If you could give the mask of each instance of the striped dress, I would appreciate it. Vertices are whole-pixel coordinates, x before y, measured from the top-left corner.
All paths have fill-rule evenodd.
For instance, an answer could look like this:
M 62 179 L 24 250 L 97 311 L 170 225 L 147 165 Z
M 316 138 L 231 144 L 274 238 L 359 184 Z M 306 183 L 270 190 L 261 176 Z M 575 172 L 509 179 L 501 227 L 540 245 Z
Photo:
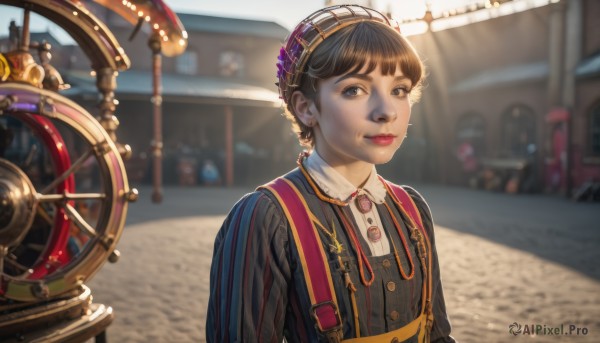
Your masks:
M 298 252 L 286 218 L 275 197 L 266 190 L 258 190 L 243 197 L 233 208 L 225 220 L 216 238 L 210 277 L 210 294 L 206 327 L 207 342 L 282 342 L 284 338 L 288 342 L 327 342 L 326 338 L 317 331 L 309 310 L 311 305 L 298 257 Z M 348 206 L 339 206 L 319 199 L 315 191 L 298 168 L 283 176 L 293 182 L 302 194 L 310 209 L 320 222 L 328 225 L 329 230 L 335 230 L 337 240 L 344 246 L 339 260 L 335 249 L 329 249 L 330 235 L 320 231 L 322 243 L 327 254 L 343 326 L 344 339 L 356 337 L 357 331 L 344 271 L 348 272 L 355 291 L 360 337 L 376 335 L 399 329 L 417 317 L 421 311 L 422 274 L 415 247 L 410 239 L 405 239 L 408 243 L 408 252 L 403 247 L 402 239 L 394 227 L 392 216 L 398 219 L 404 238 L 409 237 L 406 221 L 388 194 L 385 198 L 385 204 L 376 204 L 386 234 L 398 251 L 401 268 L 408 274 L 414 269 L 413 277 L 403 278 L 394 254 L 379 256 L 368 256 L 363 266 L 370 265 L 373 275 L 364 270 L 362 277 L 359 270 L 360 260 L 348 234 L 349 230 L 356 230 L 357 225 Z M 432 246 L 432 269 L 433 291 L 432 296 L 434 320 L 431 336 L 431 342 L 456 342 L 450 335 L 450 324 L 446 313 L 430 211 L 425 201 L 415 190 L 405 187 L 419 209 Z M 369 252 L 368 244 L 361 235 L 356 235 L 364 252 Z M 371 278 L 375 281 L 368 287 L 362 280 Z M 417 342 L 417 336 L 403 342 Z

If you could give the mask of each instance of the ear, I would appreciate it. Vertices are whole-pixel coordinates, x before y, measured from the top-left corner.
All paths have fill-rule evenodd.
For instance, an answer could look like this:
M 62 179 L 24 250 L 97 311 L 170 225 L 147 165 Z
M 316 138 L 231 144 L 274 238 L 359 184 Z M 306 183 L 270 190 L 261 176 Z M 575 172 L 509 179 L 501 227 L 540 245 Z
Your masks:
M 290 101 L 295 114 L 301 122 L 305 125 L 309 127 L 313 127 L 317 122 L 317 118 L 316 114 L 317 110 L 314 101 L 304 95 L 301 91 L 297 90 L 292 95 Z

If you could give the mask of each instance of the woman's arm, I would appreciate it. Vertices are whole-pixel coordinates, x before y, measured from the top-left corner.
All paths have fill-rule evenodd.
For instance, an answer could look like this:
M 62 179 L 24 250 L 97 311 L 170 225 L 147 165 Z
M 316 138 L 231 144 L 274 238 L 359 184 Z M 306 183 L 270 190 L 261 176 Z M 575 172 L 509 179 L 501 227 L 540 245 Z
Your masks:
M 441 279 L 440 275 L 440 271 L 434 235 L 434 225 L 431 213 L 429 207 L 421 195 L 417 191 L 412 188 L 404 186 L 404 188 L 410 195 L 417 206 L 422 218 L 424 226 L 431 241 L 432 253 L 432 296 L 434 321 L 431 333 L 431 342 L 438 343 L 451 343 L 455 342 L 454 338 L 450 336 L 451 330 L 451 326 L 447 315 Z
M 290 271 L 287 248 L 288 244 L 287 222 L 277 206 L 262 192 L 254 192 L 241 199 L 234 207 L 225 220 L 216 238 L 210 276 L 210 294 L 206 327 L 207 342 L 281 342 L 283 338 L 283 330 L 287 304 L 288 284 L 290 280 Z

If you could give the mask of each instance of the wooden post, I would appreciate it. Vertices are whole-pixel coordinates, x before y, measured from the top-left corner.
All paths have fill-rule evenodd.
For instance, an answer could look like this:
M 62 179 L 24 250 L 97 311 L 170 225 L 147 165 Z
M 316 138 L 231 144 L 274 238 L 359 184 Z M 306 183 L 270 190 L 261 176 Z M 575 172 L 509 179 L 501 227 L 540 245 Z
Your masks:
M 565 56 L 563 74 L 564 72 L 563 81 L 564 84 L 562 98 L 563 106 L 570 111 L 567 121 L 567 132 L 566 163 L 565 169 L 566 175 L 566 194 L 569 198 L 574 192 L 573 168 L 575 164 L 573 160 L 573 144 L 575 131 L 573 127 L 576 91 L 575 69 L 581 58 L 582 50 L 583 6 L 580 0 L 572 0 L 567 3 L 565 37 L 565 43 L 564 50 Z
M 162 191 L 162 150 L 163 146 L 162 129 L 162 91 L 161 76 L 162 60 L 160 36 L 155 32 L 150 38 L 148 43 L 153 55 L 152 59 L 153 65 L 153 95 L 151 101 L 153 105 L 153 118 L 154 136 L 151 144 L 153 155 L 153 186 L 152 201 L 155 203 L 161 203 L 163 198 Z
M 562 107 L 563 68 L 564 64 L 565 24 L 565 8 L 566 6 L 565 1 L 551 4 L 548 21 L 549 41 L 548 62 L 549 66 L 547 99 L 548 97 L 548 108 Z
M 23 24 L 21 42 L 21 50 L 27 52 L 29 51 L 30 39 L 30 12 L 29 8 L 24 10 Z

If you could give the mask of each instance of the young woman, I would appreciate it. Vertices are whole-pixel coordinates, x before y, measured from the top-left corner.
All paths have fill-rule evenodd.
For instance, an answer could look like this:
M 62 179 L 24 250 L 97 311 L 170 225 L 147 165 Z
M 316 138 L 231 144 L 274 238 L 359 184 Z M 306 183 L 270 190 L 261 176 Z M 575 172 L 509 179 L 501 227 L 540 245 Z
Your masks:
M 290 119 L 301 143 L 311 150 L 299 157 L 297 168 L 241 199 L 230 212 L 216 238 L 210 278 L 211 290 L 206 329 L 208 342 L 281 342 L 285 336 L 286 342 L 454 342 L 446 312 L 435 245 L 431 215 L 425 201 L 414 189 L 395 185 L 378 176 L 375 166 L 390 161 L 406 136 L 412 105 L 418 95 L 424 72 L 420 59 L 408 41 L 400 35 L 398 25 L 379 12 L 355 5 L 344 5 L 325 8 L 310 15 L 296 27 L 281 50 L 278 62 L 278 87 Z

